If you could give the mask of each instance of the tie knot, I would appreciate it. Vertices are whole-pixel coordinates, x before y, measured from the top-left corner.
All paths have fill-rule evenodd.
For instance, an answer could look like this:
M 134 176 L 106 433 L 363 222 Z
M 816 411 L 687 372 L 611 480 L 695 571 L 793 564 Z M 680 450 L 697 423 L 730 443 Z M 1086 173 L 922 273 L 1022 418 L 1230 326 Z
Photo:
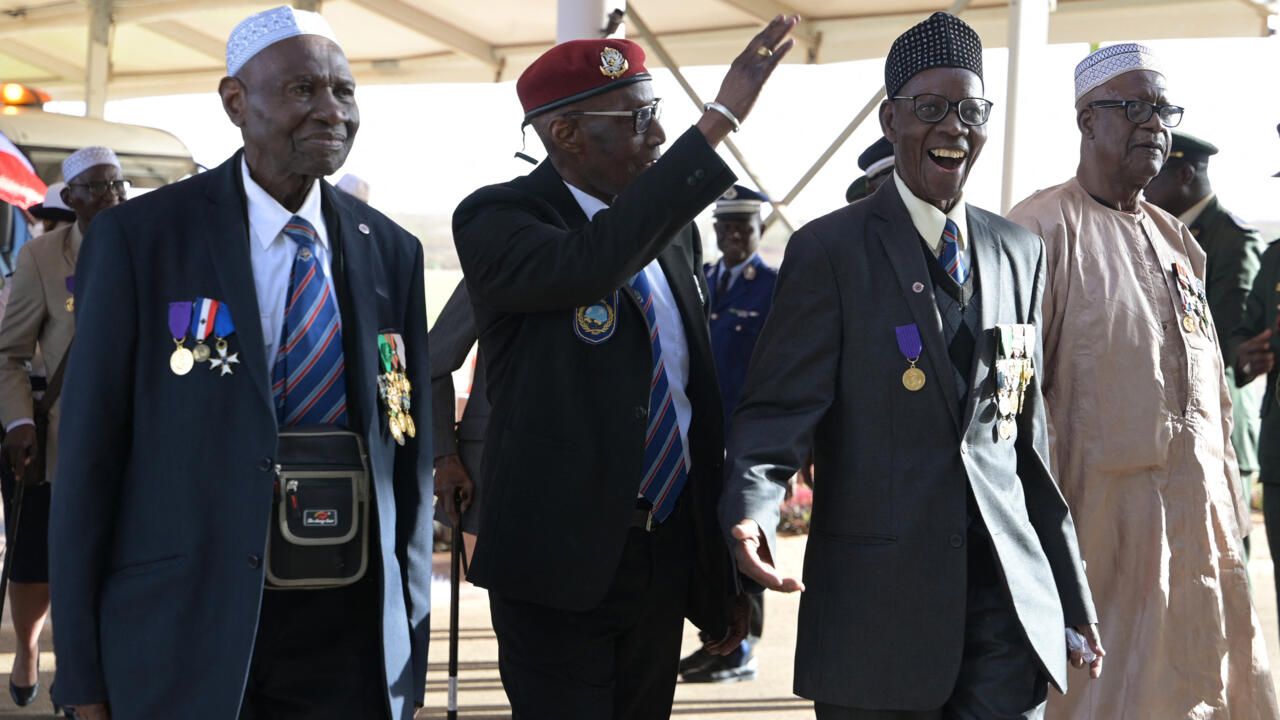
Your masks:
M 942 234 L 942 240 L 944 244 L 958 244 L 959 229 L 955 222 L 947 217 Z
M 294 215 L 283 228 L 283 234 L 297 243 L 300 250 L 304 249 L 311 251 L 317 239 L 317 235 L 314 226 L 304 218 Z

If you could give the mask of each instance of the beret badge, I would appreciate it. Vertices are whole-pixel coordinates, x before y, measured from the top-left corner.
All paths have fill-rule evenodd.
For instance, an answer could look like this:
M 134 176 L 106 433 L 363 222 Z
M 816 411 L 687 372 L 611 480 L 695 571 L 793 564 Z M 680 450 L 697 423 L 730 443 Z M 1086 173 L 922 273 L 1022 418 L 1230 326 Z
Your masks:
M 616 80 L 627 72 L 629 68 L 629 64 L 627 60 L 621 52 L 615 48 L 611 47 L 605 47 L 600 53 L 601 63 L 600 70 L 601 74 L 611 79 Z

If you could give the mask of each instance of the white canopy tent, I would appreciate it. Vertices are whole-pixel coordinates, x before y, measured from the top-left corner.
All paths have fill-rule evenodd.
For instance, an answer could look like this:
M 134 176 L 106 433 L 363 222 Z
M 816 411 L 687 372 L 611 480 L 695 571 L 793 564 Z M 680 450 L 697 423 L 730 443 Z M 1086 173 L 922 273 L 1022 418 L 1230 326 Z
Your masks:
M 1261 0 L 956 0 L 955 4 L 937 0 L 632 0 L 620 30 L 645 45 L 653 66 L 668 66 L 692 97 L 693 91 L 681 78 L 678 66 L 727 64 L 765 21 L 780 13 L 798 13 L 805 18 L 788 63 L 826 63 L 884 56 L 895 36 L 934 10 L 959 11 L 991 47 L 1010 47 L 1005 164 L 1006 207 L 1015 169 L 1014 148 L 1022 58 L 1048 42 L 1103 42 L 1133 38 L 1252 37 L 1269 35 L 1268 19 L 1280 10 L 1280 3 Z M 282 0 L 34 0 L 26 4 L 0 0 L 0 80 L 26 82 L 61 100 L 85 100 L 89 116 L 101 117 L 106 99 L 208 91 L 223 74 L 223 44 L 233 25 L 252 11 L 278 4 Z M 537 55 L 559 39 L 602 34 L 611 10 L 624 9 L 624 0 L 295 0 L 295 6 L 322 11 L 336 30 L 360 83 L 490 82 L 514 79 Z M 782 212 L 880 100 L 875 96 L 789 194 L 771 193 Z M 749 175 L 768 192 L 736 148 L 729 147 Z

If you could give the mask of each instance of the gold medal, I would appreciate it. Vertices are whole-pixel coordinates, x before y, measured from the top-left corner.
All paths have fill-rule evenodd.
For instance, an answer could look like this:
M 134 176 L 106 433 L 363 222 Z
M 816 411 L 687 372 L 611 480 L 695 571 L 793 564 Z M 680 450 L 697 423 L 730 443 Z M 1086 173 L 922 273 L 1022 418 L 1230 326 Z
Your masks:
M 194 361 L 202 363 L 208 361 L 211 355 L 210 348 L 202 342 L 198 342 L 191 351 Z
M 1013 420 L 1009 418 L 1002 418 L 998 423 L 997 427 L 1000 438 L 1004 440 L 1009 440 L 1014 436 L 1015 430 L 1015 424 Z
M 1014 414 L 1016 407 L 1015 401 L 1012 395 L 1002 391 L 999 395 L 997 401 L 999 414 L 1006 417 Z
M 399 445 L 403 446 L 405 442 L 404 436 L 395 416 L 389 416 L 389 429 L 393 438 Z
M 1183 329 L 1188 333 L 1195 333 L 1197 328 L 1197 323 L 1192 314 L 1189 313 L 1183 316 L 1182 323 Z
M 69 297 L 66 301 L 65 306 L 68 313 L 74 312 L 74 297 Z
M 177 375 L 181 376 L 190 372 L 194 366 L 194 361 L 192 352 L 179 343 L 177 347 L 171 355 L 170 360 L 170 369 Z
M 905 371 L 902 376 L 902 383 L 905 388 L 912 392 L 916 392 L 922 389 L 926 383 L 926 377 L 924 372 L 916 367 L 912 366 Z
M 410 415 L 406 413 L 401 416 L 403 422 L 405 434 L 410 438 L 416 437 L 416 427 Z

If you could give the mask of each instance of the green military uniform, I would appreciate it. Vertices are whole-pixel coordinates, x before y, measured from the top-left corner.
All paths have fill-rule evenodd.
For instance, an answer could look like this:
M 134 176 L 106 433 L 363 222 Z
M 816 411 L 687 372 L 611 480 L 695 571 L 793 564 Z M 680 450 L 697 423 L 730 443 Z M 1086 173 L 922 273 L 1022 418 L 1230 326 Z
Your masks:
M 1246 493 L 1250 492 L 1252 481 L 1258 472 L 1259 408 L 1261 389 L 1255 383 L 1240 389 L 1235 385 L 1228 340 L 1245 315 L 1245 302 L 1252 283 L 1260 268 L 1264 243 L 1257 230 L 1249 226 L 1223 208 L 1216 197 L 1212 197 L 1189 228 L 1208 256 L 1206 272 L 1206 290 L 1210 309 L 1219 336 L 1233 407 L 1233 428 L 1232 440 Z

